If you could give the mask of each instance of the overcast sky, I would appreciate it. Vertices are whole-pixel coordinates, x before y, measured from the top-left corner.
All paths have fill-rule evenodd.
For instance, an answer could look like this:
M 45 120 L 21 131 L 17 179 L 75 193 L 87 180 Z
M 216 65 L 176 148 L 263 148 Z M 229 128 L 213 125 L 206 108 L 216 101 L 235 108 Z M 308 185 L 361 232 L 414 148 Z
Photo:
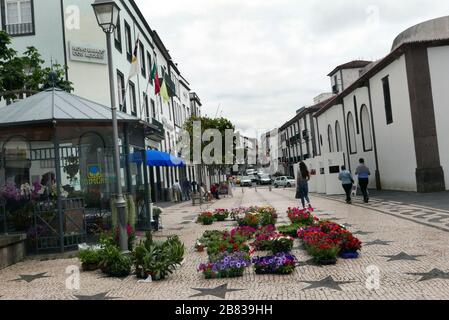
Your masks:
M 330 91 L 330 81 L 326 75 L 337 65 L 356 59 L 376 60 L 383 57 L 390 51 L 393 39 L 403 30 L 420 22 L 449 14 L 449 0 L 372 0 L 215 0 L 136 0 L 152 28 L 158 31 L 184 77 L 190 82 L 192 90 L 196 91 L 204 104 L 203 113 L 213 117 L 218 113 L 232 120 L 239 129 L 252 136 L 256 135 L 255 129 L 267 130 L 281 125 L 293 117 L 298 108 L 311 105 L 314 97 L 321 93 Z

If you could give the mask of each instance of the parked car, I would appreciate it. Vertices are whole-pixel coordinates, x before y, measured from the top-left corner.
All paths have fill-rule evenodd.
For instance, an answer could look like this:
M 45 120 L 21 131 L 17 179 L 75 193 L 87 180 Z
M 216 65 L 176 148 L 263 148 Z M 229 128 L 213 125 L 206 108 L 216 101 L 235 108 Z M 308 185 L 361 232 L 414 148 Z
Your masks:
M 243 177 L 241 179 L 240 185 L 243 187 L 248 186 L 252 186 L 253 184 L 251 177 L 247 176 Z
M 248 176 L 251 178 L 252 183 L 254 183 L 258 184 L 259 180 L 259 177 L 256 175 L 252 175 Z
M 272 183 L 271 177 L 270 176 L 266 174 L 261 174 L 263 175 L 259 175 L 259 185 L 271 185 Z
M 288 188 L 296 186 L 296 182 L 295 178 L 287 176 L 283 176 L 275 179 L 274 183 L 274 187 L 276 188 L 281 187 L 286 187 Z

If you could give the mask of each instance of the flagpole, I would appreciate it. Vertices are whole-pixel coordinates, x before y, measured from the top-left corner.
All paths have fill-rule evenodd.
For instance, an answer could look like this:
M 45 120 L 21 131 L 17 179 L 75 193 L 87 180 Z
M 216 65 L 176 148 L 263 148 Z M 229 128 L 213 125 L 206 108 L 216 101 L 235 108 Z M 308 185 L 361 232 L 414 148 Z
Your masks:
M 149 75 L 149 77 L 146 88 L 145 93 L 145 94 L 148 99 L 148 92 L 151 80 L 151 75 Z M 144 110 L 143 109 L 146 101 L 147 100 L 143 99 L 140 110 L 140 114 L 142 115 Z M 147 116 L 149 116 L 148 114 Z M 144 120 L 146 120 L 145 118 Z
M 123 98 L 123 106 L 121 111 L 123 112 L 125 110 L 127 111 L 125 112 L 126 114 L 128 110 L 126 110 L 127 105 L 126 100 L 127 102 L 127 95 L 129 87 L 130 78 L 129 77 L 127 83 Z

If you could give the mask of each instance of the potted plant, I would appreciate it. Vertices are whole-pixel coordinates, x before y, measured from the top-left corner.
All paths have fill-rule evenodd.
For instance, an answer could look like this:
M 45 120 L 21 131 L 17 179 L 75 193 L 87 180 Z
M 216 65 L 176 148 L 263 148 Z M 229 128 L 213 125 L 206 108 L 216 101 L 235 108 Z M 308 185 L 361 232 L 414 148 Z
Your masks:
M 257 231 L 255 228 L 246 226 L 241 226 L 243 227 L 238 227 L 232 230 L 231 231 L 231 236 L 236 237 L 234 236 L 239 236 L 246 240 L 247 241 L 253 238 Z
M 335 243 L 332 239 L 329 239 L 328 235 L 321 232 L 317 232 L 306 236 L 306 238 L 304 239 L 307 252 L 311 255 L 318 264 L 325 265 L 331 265 L 336 264 L 338 255 L 340 251 L 339 245 Z
M 278 216 L 275 209 L 273 207 L 269 206 L 264 206 L 266 207 L 258 207 L 257 210 L 259 221 L 259 225 L 264 226 L 271 225 L 275 225 L 277 221 Z
M 246 268 L 250 266 L 251 262 L 248 253 L 244 252 L 237 252 L 233 253 L 225 253 L 218 258 L 216 262 L 212 262 L 204 264 L 202 264 L 198 267 L 198 271 L 203 273 L 204 277 L 207 279 L 218 279 L 231 278 L 242 277 Z
M 238 220 L 238 223 L 240 227 L 246 226 L 254 228 L 258 228 L 259 226 L 259 218 L 257 213 L 251 212 L 253 213 L 248 213 L 242 218 Z
M 350 232 L 346 232 L 342 234 L 342 240 L 340 244 L 341 251 L 340 252 L 340 257 L 344 259 L 357 259 L 359 256 L 359 252 L 362 248 L 362 244 L 360 240 L 352 235 Z
M 283 235 L 292 237 L 293 238 L 298 238 L 298 231 L 301 227 L 301 225 L 297 224 L 289 224 L 291 225 L 282 226 L 278 227 L 278 232 Z
M 114 245 L 107 245 L 104 249 L 100 251 L 101 259 L 100 265 L 99 265 L 102 272 L 111 277 L 116 277 L 121 278 L 129 276 L 131 272 L 132 262 L 131 258 L 129 256 L 123 255 L 118 247 Z
M 101 250 L 96 249 L 92 248 L 88 248 L 79 251 L 78 256 L 82 264 L 82 270 L 87 272 L 88 271 L 94 271 L 98 269 L 99 269 L 102 258 Z
M 311 209 L 310 209 L 288 208 L 287 213 L 289 218 L 293 224 L 303 225 L 306 226 L 310 226 L 319 220 L 317 218 L 313 216 Z
M 159 281 L 164 279 L 175 270 L 177 266 L 181 265 L 184 258 L 185 251 L 185 247 L 184 245 L 177 236 L 168 238 L 165 242 L 158 243 L 148 240 L 138 245 L 133 252 L 133 259 L 137 277 L 140 278 L 145 278 L 150 277 L 154 281 Z
M 286 236 L 279 234 L 270 238 L 271 246 L 271 250 L 273 254 L 284 253 L 288 253 L 292 251 L 294 240 L 292 237 Z
M 261 257 L 257 257 L 253 258 L 252 263 L 253 263 L 256 274 L 270 274 L 287 275 L 293 273 L 295 269 L 297 262 L 296 257 L 290 254 L 280 253 L 273 256 Z
M 214 221 L 214 216 L 212 212 L 203 212 L 198 216 L 197 221 L 197 223 L 199 223 L 203 225 L 212 225 Z
M 229 216 L 229 211 L 225 209 L 216 209 L 214 212 L 214 217 L 216 221 L 221 222 L 225 221 Z

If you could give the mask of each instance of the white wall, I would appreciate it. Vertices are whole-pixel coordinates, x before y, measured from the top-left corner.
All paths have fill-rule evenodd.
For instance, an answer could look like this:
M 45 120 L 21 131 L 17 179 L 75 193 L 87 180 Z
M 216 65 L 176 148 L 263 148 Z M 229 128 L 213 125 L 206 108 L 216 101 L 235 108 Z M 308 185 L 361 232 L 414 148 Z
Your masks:
M 356 97 L 357 103 L 357 114 L 359 126 L 359 134 L 356 130 L 356 142 L 357 152 L 353 154 L 348 150 L 350 161 L 350 168 L 353 174 L 356 170 L 356 169 L 359 164 L 359 159 L 361 158 L 365 159 L 365 164 L 370 168 L 371 174 L 369 188 L 376 188 L 375 171 L 376 170 L 375 163 L 375 159 L 373 137 L 372 130 L 371 133 L 371 141 L 372 149 L 365 151 L 363 143 L 361 113 L 362 106 L 364 105 L 368 108 L 370 123 L 371 121 L 371 117 L 368 87 L 363 87 L 355 90 L 349 95 L 344 98 L 345 110 L 345 118 L 346 120 L 350 111 L 354 119 L 355 126 L 357 126 L 356 114 L 354 104 L 354 96 Z M 366 137 L 367 141 L 366 145 L 368 148 L 368 141 L 369 137 Z M 345 133 L 342 128 L 342 137 Z
M 405 57 L 401 56 L 370 79 L 371 90 L 374 118 L 374 124 L 376 133 L 380 175 L 383 189 L 390 190 L 417 191 L 416 178 L 415 172 L 417 167 L 411 116 L 410 111 L 410 102 L 405 61 Z M 389 125 L 386 124 L 386 118 L 382 79 L 389 74 L 393 119 L 393 123 Z
M 63 65 L 65 64 L 64 55 L 64 50 L 62 28 L 62 21 L 60 1 L 40 1 L 38 0 L 34 2 L 35 35 L 12 37 L 12 46 L 20 55 L 24 52 L 28 46 L 35 46 L 41 54 L 46 63 L 47 66 L 50 66 L 50 61 Z
M 342 70 L 343 76 L 343 85 L 344 89 L 346 89 L 360 77 L 360 68 L 355 68 L 357 69 L 346 69 Z
M 449 190 L 449 144 L 448 140 L 449 134 L 449 109 L 449 92 L 448 88 L 449 78 L 449 46 L 445 46 L 443 47 L 437 47 L 429 48 L 428 51 L 433 98 L 436 123 L 438 141 L 441 164 L 445 174 L 446 190 Z

